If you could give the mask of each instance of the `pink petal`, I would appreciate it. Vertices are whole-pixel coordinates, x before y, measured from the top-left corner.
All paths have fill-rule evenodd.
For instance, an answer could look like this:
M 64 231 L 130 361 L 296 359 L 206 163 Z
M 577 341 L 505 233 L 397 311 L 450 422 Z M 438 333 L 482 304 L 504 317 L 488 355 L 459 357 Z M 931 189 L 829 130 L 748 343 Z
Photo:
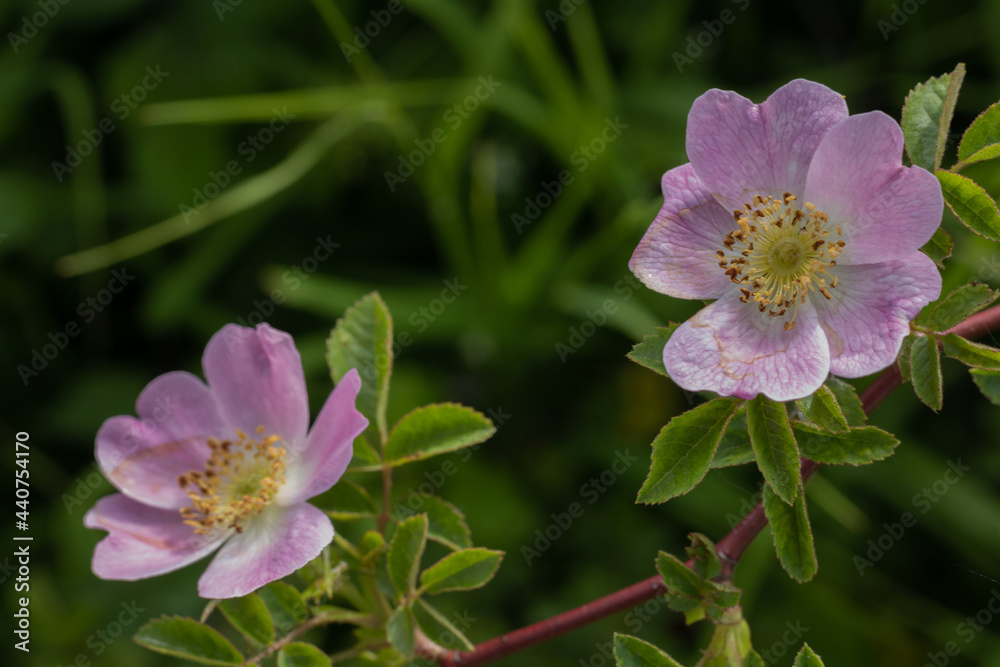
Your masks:
M 664 349 L 664 364 L 669 375 L 679 386 L 689 391 L 709 390 L 724 395 L 749 399 L 761 393 L 776 401 L 794 400 L 812 394 L 823 382 L 829 373 L 829 351 L 824 334 L 819 326 L 815 312 L 808 302 L 800 306 L 795 326 L 790 332 L 783 329 L 785 318 L 761 314 L 754 303 L 746 304 L 739 301 L 736 290 L 703 309 L 674 332 Z
M 109 535 L 97 543 L 92 563 L 93 572 L 102 579 L 135 580 L 155 576 L 181 568 L 204 557 L 221 545 L 224 537 L 208 538 L 195 534 L 191 526 L 184 524 L 178 511 L 153 508 L 119 494 L 113 494 L 100 499 L 84 516 L 84 526 L 109 531 Z
M 688 116 L 686 148 L 688 156 L 702 182 L 729 210 L 739 209 L 757 194 L 779 198 L 787 191 L 799 196 L 803 192 L 810 163 L 820 141 L 828 130 L 849 116 L 843 96 L 818 83 L 798 78 L 779 88 L 762 104 L 756 105 L 736 93 L 712 89 L 696 99 Z
M 700 299 L 717 299 L 732 283 L 719 266 L 716 251 L 724 248 L 722 243 L 728 233 L 737 228 L 731 213 L 722 207 L 700 181 L 689 163 L 668 171 L 662 178 L 664 204 L 634 253 L 629 264 L 634 274 L 647 286 L 656 291 L 679 298 Z
M 141 447 L 134 453 L 111 467 L 112 459 L 99 460 L 100 466 L 108 480 L 127 496 L 148 505 L 164 509 L 177 509 L 190 503 L 189 497 L 179 484 L 177 477 L 193 470 L 203 470 L 211 452 L 202 438 L 194 438 Z M 130 433 L 134 433 L 134 417 L 113 417 L 105 422 L 98 434 L 98 442 L 105 441 L 121 442 L 127 440 Z
M 832 299 L 813 298 L 821 324 L 828 338 L 831 360 L 831 373 L 850 378 L 866 376 L 889 366 L 897 356 L 904 338 L 909 332 L 909 323 L 926 305 L 940 296 L 942 285 L 941 276 L 932 260 L 919 251 L 907 257 L 883 263 L 866 265 L 836 266 L 840 285 L 831 291 Z
M 309 433 L 303 451 L 289 451 L 288 464 L 285 474 L 286 481 L 276 501 L 285 505 L 300 503 L 329 489 L 338 481 L 347 467 L 353 455 L 353 441 L 368 427 L 368 420 L 355 408 L 355 401 L 361 387 L 361 381 L 357 369 L 352 369 L 342 378 L 328 398 Z
M 841 226 L 846 244 L 837 264 L 867 264 L 887 261 L 908 256 L 928 241 L 940 224 L 943 211 L 943 199 L 939 182 L 933 174 L 919 167 L 902 168 L 903 134 L 898 124 L 886 114 L 876 111 L 850 117 L 827 133 L 816 152 L 807 179 L 803 198 L 830 216 L 830 223 Z
M 129 416 L 116 416 L 105 421 L 96 438 L 96 459 L 107 478 L 121 490 L 132 497 L 158 507 L 176 508 L 186 503 L 187 497 L 177 485 L 177 476 L 194 469 L 201 469 L 210 452 L 204 442 L 210 437 L 222 438 L 234 435 L 222 416 L 213 393 L 203 382 L 193 375 L 183 372 L 171 372 L 158 377 L 148 384 L 137 399 L 137 418 Z
M 205 598 L 218 599 L 243 596 L 271 582 L 291 574 L 319 555 L 324 547 L 333 539 L 333 527 L 328 516 L 310 504 L 303 504 L 286 507 L 272 504 L 252 520 L 245 531 L 232 537 L 218 553 L 199 580 L 199 595 Z
M 305 437 L 308 424 L 308 404 L 304 377 L 300 357 L 290 336 L 265 324 L 259 324 L 255 330 L 230 324 L 215 334 L 207 345 L 203 358 L 203 365 L 206 377 L 229 424 L 251 436 L 255 434 L 259 426 L 264 426 L 267 434 L 276 434 L 282 437 L 288 445 L 301 442 Z

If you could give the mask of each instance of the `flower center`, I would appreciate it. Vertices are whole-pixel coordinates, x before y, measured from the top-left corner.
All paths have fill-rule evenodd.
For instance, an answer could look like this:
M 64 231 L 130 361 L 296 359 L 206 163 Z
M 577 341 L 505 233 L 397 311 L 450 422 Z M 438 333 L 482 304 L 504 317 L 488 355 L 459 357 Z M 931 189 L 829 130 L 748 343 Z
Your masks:
M 755 302 L 759 310 L 775 317 L 788 317 L 784 324 L 785 331 L 794 328 L 799 304 L 806 303 L 808 292 L 817 292 L 827 299 L 832 299 L 830 290 L 838 286 L 837 276 L 828 282 L 829 272 L 845 245 L 840 227 L 836 226 L 832 236 L 827 214 L 816 210 L 813 204 L 805 202 L 802 209 L 794 205 L 796 197 L 786 192 L 781 201 L 758 195 L 741 210 L 733 211 L 739 229 L 729 233 L 723 242 L 725 249 L 716 251 L 719 263 L 732 282 L 740 285 L 740 300 L 746 303 Z
M 192 502 L 191 506 L 182 508 L 180 512 L 185 523 L 194 526 L 196 534 L 209 534 L 232 528 L 242 533 L 249 519 L 260 512 L 272 501 L 285 480 L 284 476 L 286 449 L 276 445 L 281 439 L 276 435 L 270 435 L 258 440 L 249 437 L 237 428 L 235 440 L 220 441 L 211 437 L 206 441 L 212 452 L 203 471 L 191 471 L 177 477 L 180 487 L 186 490 Z M 257 430 L 258 436 L 263 436 L 265 428 L 261 425 Z

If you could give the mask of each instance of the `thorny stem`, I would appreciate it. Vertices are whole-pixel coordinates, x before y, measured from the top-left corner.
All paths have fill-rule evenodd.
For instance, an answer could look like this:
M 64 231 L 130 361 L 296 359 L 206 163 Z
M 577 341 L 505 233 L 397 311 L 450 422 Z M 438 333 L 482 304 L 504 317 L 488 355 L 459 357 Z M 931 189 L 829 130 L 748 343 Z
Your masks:
M 584 605 L 477 645 L 473 651 L 449 651 L 444 655 L 428 652 L 422 656 L 434 660 L 442 667 L 472 667 L 491 663 L 536 644 L 549 640 L 651 599 L 666 592 L 662 577 L 656 575 Z M 759 502 L 716 546 L 724 564 L 723 575 L 730 575 L 747 547 L 768 523 L 762 507 Z M 894 364 L 885 370 L 861 393 L 860 397 L 865 413 L 869 414 L 903 382 L 898 367 Z M 967 338 L 975 338 L 1000 329 L 1000 304 L 972 316 L 947 331 Z M 803 481 L 807 480 L 821 465 L 803 458 L 800 470 Z M 693 561 L 687 561 L 688 567 L 693 567 Z

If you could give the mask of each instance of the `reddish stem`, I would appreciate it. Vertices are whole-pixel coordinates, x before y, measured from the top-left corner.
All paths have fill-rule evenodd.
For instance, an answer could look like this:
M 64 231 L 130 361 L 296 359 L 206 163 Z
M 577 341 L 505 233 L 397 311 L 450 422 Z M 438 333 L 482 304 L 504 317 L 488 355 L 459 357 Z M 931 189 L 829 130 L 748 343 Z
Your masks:
M 477 645 L 474 651 L 451 651 L 435 658 L 441 667 L 469 667 L 488 664 L 533 645 L 543 642 L 654 598 L 666 591 L 661 577 L 656 575 L 584 605 Z M 730 573 L 748 546 L 767 524 L 762 506 L 759 502 L 716 546 L 725 563 L 725 571 Z M 881 373 L 860 395 L 863 408 L 868 415 L 903 382 L 897 365 L 892 365 Z M 979 337 L 1000 327 L 1000 304 L 973 315 L 948 331 L 967 338 Z M 803 458 L 800 470 L 803 481 L 807 480 L 821 465 Z

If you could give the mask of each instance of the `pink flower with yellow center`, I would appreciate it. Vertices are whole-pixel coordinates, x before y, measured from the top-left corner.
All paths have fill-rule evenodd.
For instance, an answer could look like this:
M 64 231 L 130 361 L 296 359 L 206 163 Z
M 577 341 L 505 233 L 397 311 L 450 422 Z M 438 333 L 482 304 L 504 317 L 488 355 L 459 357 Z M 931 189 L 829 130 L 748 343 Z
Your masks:
M 844 97 L 820 84 L 800 79 L 784 85 L 759 106 L 733 92 L 712 89 L 696 99 L 688 116 L 686 148 L 690 162 L 667 172 L 662 178 L 663 206 L 631 258 L 630 269 L 649 288 L 678 298 L 715 300 L 674 331 L 664 349 L 664 364 L 673 381 L 688 391 L 709 390 L 723 395 L 751 398 L 760 393 L 779 401 L 798 399 L 817 390 L 829 374 L 860 378 L 892 364 L 916 314 L 941 294 L 941 277 L 933 262 L 919 250 L 940 226 L 944 202 L 938 180 L 922 167 L 902 167 L 903 133 L 894 119 L 879 111 L 849 116 Z
M 207 384 L 188 372 L 168 372 L 149 383 L 136 400 L 137 417 L 118 416 L 108 419 L 97 434 L 96 459 L 106 477 L 121 492 L 100 499 L 84 518 L 85 526 L 110 532 L 95 548 L 92 569 L 103 579 L 137 580 L 176 570 L 219 550 L 199 580 L 198 593 L 205 598 L 239 597 L 294 572 L 319 555 L 334 537 L 330 517 L 305 501 L 335 485 L 351 460 L 354 440 L 369 424 L 354 405 L 361 383 L 356 369 L 345 375 L 328 398 L 311 429 L 304 375 L 299 355 L 290 336 L 263 323 L 253 330 L 229 324 L 214 335 L 207 346 L 202 360 Z

